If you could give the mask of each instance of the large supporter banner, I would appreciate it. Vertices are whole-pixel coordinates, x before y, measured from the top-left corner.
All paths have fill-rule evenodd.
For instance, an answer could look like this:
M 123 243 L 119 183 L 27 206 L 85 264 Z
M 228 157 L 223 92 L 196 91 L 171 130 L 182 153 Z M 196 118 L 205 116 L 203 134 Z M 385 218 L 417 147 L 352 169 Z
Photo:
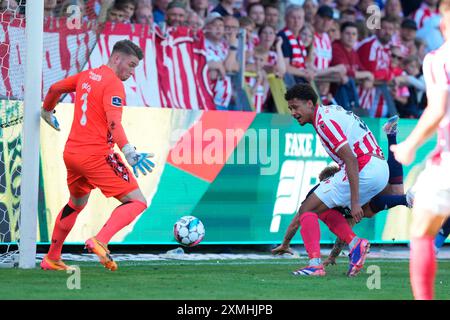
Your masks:
M 147 199 L 148 209 L 129 226 L 120 232 L 112 239 L 112 243 L 131 244 L 175 244 L 172 232 L 175 221 L 183 215 L 194 215 L 202 220 L 206 229 L 205 244 L 272 244 L 280 242 L 293 216 L 309 190 L 317 183 L 320 171 L 331 162 L 311 126 L 300 127 L 290 116 L 275 114 L 258 114 L 250 112 L 195 111 L 171 109 L 139 108 L 127 107 L 123 115 L 124 126 L 130 141 L 135 144 L 138 150 L 155 153 L 156 169 L 150 175 L 138 177 L 138 181 Z M 50 241 L 42 235 L 50 234 L 58 212 L 67 202 L 69 196 L 66 184 L 66 174 L 62 156 L 63 148 L 70 129 L 73 110 L 71 105 L 59 106 L 58 113 L 62 131 L 57 133 L 44 123 L 41 127 L 42 132 L 41 151 L 46 212 L 47 232 L 41 232 L 40 242 Z M 373 219 L 365 219 L 355 227 L 358 234 L 376 243 L 393 243 L 409 240 L 410 210 L 403 206 L 379 213 Z M 98 232 L 119 202 L 114 199 L 107 199 L 96 189 L 92 194 L 88 205 L 79 217 L 67 240 L 72 243 L 81 243 Z M 437 142 L 433 139 L 420 149 L 415 162 L 410 166 L 404 168 L 406 190 L 413 184 L 422 167 L 426 156 Z M 384 120 L 374 119 L 364 119 L 387 156 L 387 140 L 381 129 Z M 399 125 L 399 140 L 404 140 L 418 121 L 402 119 Z M 321 238 L 323 243 L 330 243 L 336 238 L 321 224 Z M 302 243 L 298 233 L 292 242 Z
M 108 23 L 101 26 L 85 21 L 79 28 L 74 26 L 64 18 L 46 18 L 44 22 L 43 96 L 47 93 L 50 86 L 54 83 L 80 71 L 106 64 L 116 42 L 127 38 L 141 47 L 144 57 L 133 76 L 124 83 L 128 105 L 200 110 L 214 110 L 214 104 L 208 80 L 206 59 L 202 31 L 195 35 L 188 27 L 170 28 L 163 33 L 157 27 L 153 28 L 148 25 L 118 24 Z M 34 51 L 30 48 L 26 49 L 25 36 L 25 19 L 3 16 L 0 31 L 0 64 L 1 68 L 0 85 L 0 97 L 23 100 L 24 96 L 25 70 L 26 55 Z M 73 102 L 73 93 L 65 97 L 64 102 Z

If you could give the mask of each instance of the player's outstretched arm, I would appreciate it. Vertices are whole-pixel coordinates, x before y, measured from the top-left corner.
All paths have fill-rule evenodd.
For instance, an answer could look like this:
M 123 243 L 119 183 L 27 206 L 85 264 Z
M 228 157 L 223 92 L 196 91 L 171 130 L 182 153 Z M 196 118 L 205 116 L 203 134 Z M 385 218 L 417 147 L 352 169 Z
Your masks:
M 42 119 L 48 123 L 52 127 L 56 130 L 60 132 L 60 127 L 58 122 L 54 114 L 54 110 L 56 106 L 59 101 L 62 94 L 64 93 L 75 92 L 76 88 L 78 82 L 79 74 L 77 74 L 57 82 L 52 85 L 49 89 L 45 97 L 41 114 Z
M 293 237 L 296 233 L 300 226 L 299 219 L 299 214 L 297 213 L 292 220 L 287 230 L 282 244 L 272 250 L 272 254 L 277 255 L 285 254 L 286 253 L 293 254 L 293 252 L 289 245 Z

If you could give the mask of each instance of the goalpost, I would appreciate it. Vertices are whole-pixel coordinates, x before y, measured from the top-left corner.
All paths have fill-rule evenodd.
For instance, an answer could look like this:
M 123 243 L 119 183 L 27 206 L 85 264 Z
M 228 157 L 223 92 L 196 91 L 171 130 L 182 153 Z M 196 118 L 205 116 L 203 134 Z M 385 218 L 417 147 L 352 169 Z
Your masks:
M 22 159 L 21 195 L 20 208 L 20 219 L 19 268 L 34 268 L 36 264 L 37 215 L 38 209 L 39 165 L 40 122 L 42 76 L 43 40 L 44 0 L 26 1 L 26 45 L 28 49 L 33 48 L 33 50 L 27 50 L 25 76 L 24 115 Z
M 0 267 L 36 268 L 36 244 L 40 241 L 45 243 L 50 241 L 49 237 L 51 225 L 47 219 L 49 215 L 45 206 L 45 192 L 39 184 L 43 178 L 40 174 L 40 112 L 43 95 L 53 83 L 83 70 L 96 43 L 100 32 L 99 23 L 99 15 L 108 5 L 103 5 L 100 0 L 73 0 L 61 2 L 40 0 L 5 0 L 0 3 L 0 89 Z

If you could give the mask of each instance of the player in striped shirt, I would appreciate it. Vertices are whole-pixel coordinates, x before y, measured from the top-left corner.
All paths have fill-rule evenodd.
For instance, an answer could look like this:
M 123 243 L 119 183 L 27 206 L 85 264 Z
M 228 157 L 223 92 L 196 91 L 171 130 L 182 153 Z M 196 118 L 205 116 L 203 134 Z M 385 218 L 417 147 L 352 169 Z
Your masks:
M 313 275 L 324 276 L 325 272 L 321 259 L 320 248 L 320 230 L 318 220 L 320 215 L 322 219 L 329 219 L 329 229 L 349 245 L 350 253 L 350 262 L 347 276 L 356 276 L 363 267 L 370 244 L 367 240 L 358 238 L 341 215 L 333 214 L 332 218 L 323 216 L 331 214 L 329 209 L 337 207 L 349 207 L 356 222 L 360 221 L 364 215 L 363 208 L 376 195 L 385 189 L 388 185 L 389 173 L 388 165 L 375 138 L 365 123 L 350 111 L 346 110 L 339 106 L 319 106 L 317 94 L 309 84 L 298 84 L 289 90 L 285 95 L 291 114 L 302 126 L 309 123 L 313 125 L 325 149 L 332 159 L 339 165 L 340 169 L 332 178 L 320 184 L 318 188 L 303 203 L 288 228 L 282 244 L 273 250 L 274 254 L 289 252 L 289 243 L 299 227 L 309 258 L 309 265 L 294 272 L 295 275 Z
M 446 218 L 450 216 L 450 0 L 442 0 L 440 6 L 440 12 L 442 16 L 441 30 L 446 41 L 443 46 L 427 55 L 424 61 L 423 69 L 427 89 L 428 105 L 415 128 L 404 142 L 391 147 L 397 160 L 404 164 L 409 164 L 413 161 L 417 149 L 437 131 L 438 135 L 436 148 L 428 158 L 425 170 L 418 177 L 415 187 L 416 196 L 413 211 L 413 219 L 411 231 L 411 247 L 410 272 L 412 289 L 415 299 L 424 300 L 434 299 L 434 283 L 437 266 L 435 257 L 434 240 Z

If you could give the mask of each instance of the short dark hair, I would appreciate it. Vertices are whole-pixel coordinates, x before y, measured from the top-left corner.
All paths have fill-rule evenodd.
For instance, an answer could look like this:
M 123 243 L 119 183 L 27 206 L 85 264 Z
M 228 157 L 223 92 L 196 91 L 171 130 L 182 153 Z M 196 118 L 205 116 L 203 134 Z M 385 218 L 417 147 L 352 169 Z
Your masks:
M 117 52 L 124 53 L 124 54 L 136 56 L 139 60 L 142 60 L 144 55 L 140 47 L 131 41 L 127 39 L 116 42 L 113 48 L 112 53 Z
M 309 101 L 310 100 L 312 101 L 314 105 L 316 105 L 318 100 L 318 96 L 312 86 L 308 84 L 296 84 L 287 91 L 285 95 L 285 99 L 288 101 L 290 100 L 297 99 L 305 101 Z
M 249 3 L 251 4 L 247 5 L 246 10 L 247 15 L 248 15 L 251 9 L 256 6 L 261 6 L 263 9 L 264 11 L 265 9 L 262 3 L 258 2 L 253 2 L 255 3 Z
M 398 20 L 394 17 L 389 16 L 385 16 L 381 18 L 381 23 L 386 22 L 390 23 L 395 25 L 396 24 Z
M 345 31 L 346 28 L 351 27 L 356 28 L 358 31 L 358 25 L 355 23 L 350 21 L 346 21 L 348 22 L 344 22 L 341 26 L 340 29 L 341 33 Z
M 267 3 L 269 4 L 265 4 L 264 7 L 265 10 L 269 8 L 275 9 L 279 11 L 280 11 L 280 8 L 278 4 L 274 3 Z

